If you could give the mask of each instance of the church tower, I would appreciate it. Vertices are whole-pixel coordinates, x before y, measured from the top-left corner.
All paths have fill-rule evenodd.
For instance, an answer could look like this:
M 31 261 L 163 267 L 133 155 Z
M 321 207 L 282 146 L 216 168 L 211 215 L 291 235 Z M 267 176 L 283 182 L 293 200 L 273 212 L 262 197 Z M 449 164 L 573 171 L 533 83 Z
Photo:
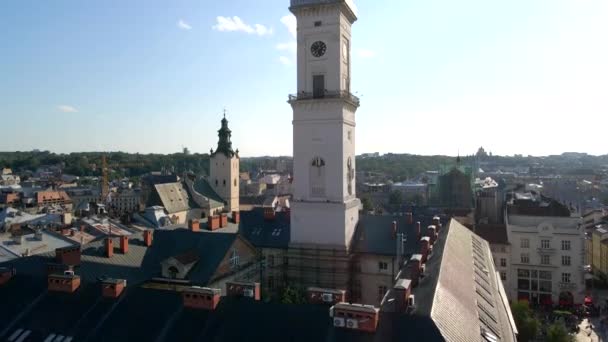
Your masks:
M 289 96 L 293 112 L 294 191 L 291 206 L 291 246 L 297 248 L 312 247 L 348 251 L 359 218 L 358 213 L 360 202 L 355 193 L 355 112 L 359 105 L 359 99 L 350 93 L 351 47 L 351 26 L 356 20 L 356 10 L 351 0 L 291 0 L 290 11 L 297 17 L 297 93 Z
M 231 212 L 234 211 L 239 211 L 239 161 L 238 148 L 235 152 L 232 148 L 231 135 L 231 131 L 228 127 L 228 121 L 225 116 L 225 111 L 224 116 L 221 122 L 221 127 L 218 131 L 219 141 L 215 151 L 210 150 L 210 172 L 209 183 L 215 192 L 224 199 L 227 203 L 226 209 Z

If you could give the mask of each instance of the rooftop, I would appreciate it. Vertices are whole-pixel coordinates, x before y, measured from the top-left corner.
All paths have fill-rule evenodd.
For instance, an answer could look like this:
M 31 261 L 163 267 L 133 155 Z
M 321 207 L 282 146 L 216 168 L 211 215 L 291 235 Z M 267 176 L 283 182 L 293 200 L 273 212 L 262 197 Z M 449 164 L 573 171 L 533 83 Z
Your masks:
M 22 234 L 17 243 L 10 233 L 6 233 L 0 234 L 0 263 L 30 255 L 43 254 L 56 251 L 54 249 L 64 247 L 75 245 L 75 243 L 57 234 L 41 230 L 39 234 L 31 233 L 23 235 Z

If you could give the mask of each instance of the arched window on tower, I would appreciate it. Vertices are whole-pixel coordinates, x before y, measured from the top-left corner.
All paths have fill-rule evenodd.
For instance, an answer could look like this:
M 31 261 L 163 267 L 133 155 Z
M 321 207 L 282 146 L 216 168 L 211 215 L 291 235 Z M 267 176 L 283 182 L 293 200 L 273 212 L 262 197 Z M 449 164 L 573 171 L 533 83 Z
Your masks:
M 310 179 L 311 193 L 311 197 L 325 197 L 325 161 L 320 157 L 314 157 L 311 163 L 310 170 Z

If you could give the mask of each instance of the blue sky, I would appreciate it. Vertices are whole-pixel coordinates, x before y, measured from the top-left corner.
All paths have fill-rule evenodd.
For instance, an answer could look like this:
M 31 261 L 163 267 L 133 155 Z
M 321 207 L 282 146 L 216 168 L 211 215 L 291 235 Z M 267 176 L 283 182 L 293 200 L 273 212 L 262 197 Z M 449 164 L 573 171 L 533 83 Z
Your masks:
M 0 2 L 0 117 L 3 128 L 0 150 L 28 150 L 36 148 L 58 152 L 111 150 L 115 151 L 172 153 L 186 146 L 195 152 L 205 152 L 215 145 L 223 107 L 227 108 L 234 143 L 243 156 L 292 154 L 291 108 L 285 101 L 296 85 L 293 22 L 286 0 L 234 0 L 212 1 L 188 0 L 138 0 L 70 1 L 9 0 Z M 352 89 L 361 95 L 361 106 L 357 112 L 357 152 L 388 152 L 449 155 L 474 153 L 480 145 L 497 154 L 525 154 L 542 155 L 573 151 L 608 154 L 605 132 L 608 114 L 608 0 L 514 0 L 508 1 L 466 0 L 355 0 L 360 16 L 353 28 Z

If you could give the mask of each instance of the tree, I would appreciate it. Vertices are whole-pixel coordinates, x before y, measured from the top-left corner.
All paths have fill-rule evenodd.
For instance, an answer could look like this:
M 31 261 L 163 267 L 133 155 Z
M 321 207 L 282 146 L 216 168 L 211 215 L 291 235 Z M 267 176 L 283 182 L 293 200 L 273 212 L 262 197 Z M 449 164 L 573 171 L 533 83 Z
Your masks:
M 511 303 L 511 308 L 512 312 L 518 332 L 518 341 L 523 342 L 531 341 L 536 337 L 540 323 L 534 316 L 532 312 L 529 307 L 528 302 L 524 301 L 520 301 Z
M 403 204 L 403 195 L 401 191 L 397 190 L 392 190 L 389 196 L 389 204 L 399 207 L 400 206 Z
M 546 341 L 551 342 L 574 342 L 574 336 L 570 335 L 564 324 L 557 322 L 549 326 L 547 330 L 547 334 Z
M 304 294 L 299 290 L 295 288 L 288 286 L 286 288 L 285 287 L 281 296 L 281 303 L 286 304 L 301 304 L 306 303 L 306 299 Z

